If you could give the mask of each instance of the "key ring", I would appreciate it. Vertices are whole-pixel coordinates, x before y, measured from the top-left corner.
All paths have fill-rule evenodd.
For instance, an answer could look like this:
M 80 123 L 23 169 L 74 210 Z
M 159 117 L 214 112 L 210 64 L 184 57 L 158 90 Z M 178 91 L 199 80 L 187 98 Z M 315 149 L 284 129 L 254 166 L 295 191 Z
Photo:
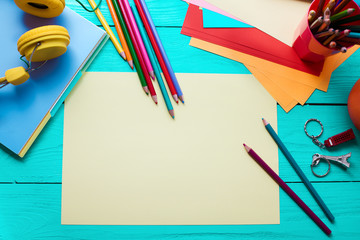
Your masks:
M 304 130 L 307 136 L 311 138 L 314 144 L 318 146 L 323 149 L 325 148 L 325 145 L 320 142 L 317 138 L 321 136 L 323 132 L 324 129 L 322 123 L 321 124 L 320 120 L 313 118 L 310 119 L 306 121 L 304 126 Z M 306 129 L 307 128 L 307 124 L 312 121 L 314 121 L 320 124 L 321 127 L 321 131 L 317 136 L 311 135 L 310 136 Z
M 327 161 L 328 165 L 328 169 L 326 173 L 322 175 L 319 175 L 314 172 L 313 167 L 317 165 L 318 165 L 318 164 L 322 158 L 320 159 L 319 159 L 315 162 L 316 161 L 312 162 L 311 166 L 311 170 L 313 174 L 317 177 L 322 178 L 320 177 L 325 177 L 330 171 L 331 165 L 329 160 L 327 159 L 323 159 Z

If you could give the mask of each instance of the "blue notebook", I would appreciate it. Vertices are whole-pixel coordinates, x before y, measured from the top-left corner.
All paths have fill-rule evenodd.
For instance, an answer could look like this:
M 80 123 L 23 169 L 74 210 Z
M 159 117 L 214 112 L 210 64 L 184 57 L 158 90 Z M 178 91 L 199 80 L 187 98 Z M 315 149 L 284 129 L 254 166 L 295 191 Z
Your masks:
M 26 64 L 20 60 L 20 55 L 17 49 L 17 41 L 20 36 L 27 31 L 33 28 L 45 25 L 59 25 L 63 26 L 68 30 L 70 37 L 70 43 L 65 54 L 55 59 L 50 60 L 41 68 L 31 73 L 28 81 L 23 84 L 16 86 L 9 84 L 0 90 L 0 144 L 21 157 L 23 157 L 49 119 L 53 116 L 68 94 L 91 62 L 92 60 L 108 39 L 108 35 L 101 29 L 73 11 L 66 7 L 61 15 L 55 18 L 49 19 L 39 18 L 28 14 L 24 12 L 15 5 L 14 1 L 5 0 L 0 2 L 0 29 L 1 33 L 0 42 L 0 77 L 4 76 L 6 70 L 12 68 L 20 66 L 27 68 Z

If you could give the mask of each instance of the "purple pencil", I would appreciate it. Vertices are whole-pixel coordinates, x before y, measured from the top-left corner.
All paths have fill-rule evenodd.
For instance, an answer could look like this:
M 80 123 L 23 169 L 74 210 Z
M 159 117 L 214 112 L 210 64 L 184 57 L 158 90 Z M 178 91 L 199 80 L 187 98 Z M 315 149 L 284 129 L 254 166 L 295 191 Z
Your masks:
M 184 97 L 174 72 L 172 68 L 169 60 L 163 47 L 160 39 L 153 22 L 148 9 L 144 1 L 142 0 L 134 0 L 135 3 L 137 7 L 141 7 L 144 12 L 146 16 L 147 22 L 148 22 L 150 26 L 155 39 L 165 63 L 166 67 L 168 71 L 178 96 L 180 100 L 184 103 Z
M 147 69 L 152 79 L 155 79 L 154 71 L 151 64 L 149 57 L 142 39 L 138 28 L 129 3 L 128 0 L 119 0 L 120 2 L 123 6 L 125 10 L 126 17 L 127 17 L 134 34 L 139 47 L 144 61 Z
M 277 182 L 280 187 L 297 203 L 299 207 L 301 207 L 304 212 L 320 227 L 322 231 L 328 235 L 330 235 L 331 231 L 321 220 L 300 198 L 298 196 L 277 174 L 266 164 L 264 160 L 263 160 L 257 155 L 255 151 L 253 151 L 250 147 L 245 144 L 243 144 L 245 148 L 245 149 L 248 153 L 268 174 L 275 182 Z

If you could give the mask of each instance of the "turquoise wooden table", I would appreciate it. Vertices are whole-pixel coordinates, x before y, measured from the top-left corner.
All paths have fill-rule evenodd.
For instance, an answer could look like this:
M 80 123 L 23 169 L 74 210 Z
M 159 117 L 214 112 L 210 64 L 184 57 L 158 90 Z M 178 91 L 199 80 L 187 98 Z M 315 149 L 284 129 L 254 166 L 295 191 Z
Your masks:
M 327 237 L 284 192 L 280 189 L 280 225 L 194 226 L 73 226 L 61 225 L 61 203 L 63 124 L 63 106 L 45 128 L 25 157 L 21 159 L 10 154 L 1 147 L 0 152 L 0 239 L 6 240 L 23 239 L 148 239 L 161 240 L 170 239 L 201 240 L 262 239 L 266 238 L 277 239 L 360 239 L 360 133 L 356 129 L 357 140 L 333 151 L 322 151 L 304 134 L 303 125 L 308 118 L 319 118 L 325 126 L 324 136 L 330 136 L 352 127 L 354 129 L 347 112 L 347 98 L 351 88 L 360 76 L 360 50 L 353 55 L 333 73 L 328 92 L 316 91 L 305 106 L 297 106 L 287 114 L 278 106 L 278 133 L 304 172 L 327 204 L 335 217 L 335 223 L 329 222 L 283 155 L 279 152 L 279 167 L 280 175 L 289 185 L 329 227 L 333 232 L 331 237 Z M 179 33 L 187 10 L 187 4 L 179 0 L 146 0 L 175 72 L 192 73 L 249 73 L 242 64 L 188 46 L 190 38 Z M 345 170 L 337 166 L 332 167 L 331 174 L 324 178 L 319 179 L 312 174 L 310 169 L 311 155 L 317 152 L 326 155 L 341 155 L 352 151 L 352 156 L 349 160 L 351 167 Z M 109 40 L 104 48 L 87 71 L 103 71 L 126 72 L 131 70 L 123 59 L 122 61 Z M 84 11 L 75 0 L 66 0 L 67 6 L 97 25 L 101 26 L 94 13 Z M 114 26 L 104 0 L 100 8 L 110 25 Z M 319 139 L 324 142 L 325 137 Z

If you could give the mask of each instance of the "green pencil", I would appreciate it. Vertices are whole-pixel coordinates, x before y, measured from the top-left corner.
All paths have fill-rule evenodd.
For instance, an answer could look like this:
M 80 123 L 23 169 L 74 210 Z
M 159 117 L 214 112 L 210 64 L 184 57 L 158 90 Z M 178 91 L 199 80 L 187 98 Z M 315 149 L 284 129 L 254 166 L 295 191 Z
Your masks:
M 344 17 L 348 16 L 354 12 L 355 10 L 354 8 L 350 8 L 348 9 L 333 15 L 330 17 L 330 21 L 333 22 L 337 20 L 342 19 Z
M 119 20 L 120 25 L 122 29 L 127 43 L 131 54 L 132 55 L 135 67 L 136 70 L 142 86 L 146 94 L 150 93 L 149 92 L 146 82 L 145 78 L 141 69 L 139 61 L 135 52 L 134 46 L 133 45 L 127 28 L 122 14 L 119 7 L 118 3 L 116 0 L 112 0 L 114 7 L 115 10 Z
M 347 25 L 345 26 L 335 26 L 337 30 L 338 29 L 343 30 L 347 30 L 347 29 L 351 31 L 352 32 L 360 32 L 360 25 Z
M 336 23 L 338 25 L 349 23 L 353 23 L 352 22 L 360 20 L 360 14 L 359 14 L 349 17 L 339 20 L 338 20 L 333 23 Z
M 155 57 L 155 54 L 151 46 L 150 41 L 143 26 L 139 15 L 136 9 L 131 4 L 131 9 L 133 13 L 135 20 L 142 38 L 152 66 L 159 85 L 161 91 L 167 108 L 172 118 L 174 118 L 174 111 L 166 88 L 163 81 L 158 64 Z

